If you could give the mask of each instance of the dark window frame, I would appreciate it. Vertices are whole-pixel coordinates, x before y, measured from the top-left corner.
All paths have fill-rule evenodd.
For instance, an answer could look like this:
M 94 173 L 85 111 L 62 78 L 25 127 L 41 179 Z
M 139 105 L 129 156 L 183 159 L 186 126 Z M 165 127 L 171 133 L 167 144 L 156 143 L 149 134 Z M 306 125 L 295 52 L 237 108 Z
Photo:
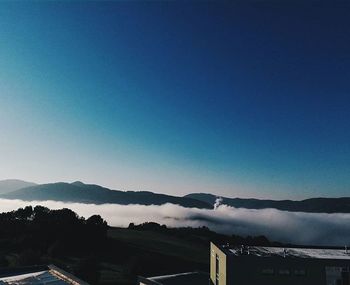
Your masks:
M 290 276 L 291 274 L 291 270 L 289 269 L 279 269 L 278 271 L 278 275 L 283 276 Z
M 216 271 L 215 272 L 216 276 L 216 280 L 215 285 L 219 285 L 220 268 L 220 263 L 219 256 L 220 255 L 216 254 L 216 259 L 215 257 L 216 262 L 215 267 Z
M 294 269 L 293 271 L 293 275 L 298 276 L 306 276 L 307 274 L 307 270 L 305 269 L 299 268 L 301 269 Z
M 275 275 L 275 269 L 273 268 L 262 268 L 260 271 L 261 274 L 263 275 L 270 276 Z

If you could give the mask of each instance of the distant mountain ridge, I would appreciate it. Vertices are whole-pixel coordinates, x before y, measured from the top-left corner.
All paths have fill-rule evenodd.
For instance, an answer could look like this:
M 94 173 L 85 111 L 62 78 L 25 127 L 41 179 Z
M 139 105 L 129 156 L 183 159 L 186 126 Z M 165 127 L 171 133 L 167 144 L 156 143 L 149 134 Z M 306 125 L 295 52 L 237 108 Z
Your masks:
M 185 207 L 202 208 L 209 209 L 213 207 L 205 202 L 190 198 L 184 197 L 179 197 L 145 191 L 126 191 L 112 190 L 98 185 L 90 184 L 85 184 L 77 180 L 76 182 L 70 183 L 61 182 L 48 184 L 37 185 L 24 188 L 0 195 L 0 198 L 11 199 L 18 199 L 26 201 L 43 201 L 48 200 L 68 202 L 90 203 L 97 204 L 111 203 L 125 205 L 131 204 L 152 205 L 159 205 L 167 203 L 177 204 Z
M 235 198 L 219 197 L 222 198 L 222 203 L 230 206 L 238 208 L 257 209 L 262 209 L 271 208 L 285 211 L 300 212 L 327 213 L 350 213 L 350 197 L 330 198 L 312 198 L 299 201 L 287 200 L 271 200 L 249 199 Z M 190 198 L 196 199 L 213 205 L 218 197 L 218 196 L 210 194 L 204 193 L 195 193 L 184 196 Z
M 16 179 L 6 179 L 8 180 L 4 180 L 0 181 L 0 195 L 3 194 L 18 190 L 23 188 L 37 185 L 37 184 L 30 182 L 25 181 Z
M 38 185 L 34 183 L 18 180 L 5 180 L 0 182 L 0 198 L 9 199 L 18 199 L 26 201 L 42 201 L 49 200 L 67 202 L 89 203 L 94 204 L 105 204 L 105 203 L 126 205 L 130 204 L 149 205 L 161 205 L 167 203 L 176 204 L 184 207 L 206 209 L 212 209 L 215 202 L 218 197 L 216 195 L 204 193 L 194 193 L 186 195 L 182 197 L 156 193 L 148 191 L 128 191 L 112 190 L 108 188 L 92 184 L 88 184 L 78 181 L 71 183 L 62 182 Z M 271 208 L 286 211 L 303 212 L 326 213 L 350 213 L 350 197 L 334 198 L 312 198 L 299 201 L 287 200 L 271 200 L 249 199 L 222 197 L 222 203 L 236 208 L 259 209 Z

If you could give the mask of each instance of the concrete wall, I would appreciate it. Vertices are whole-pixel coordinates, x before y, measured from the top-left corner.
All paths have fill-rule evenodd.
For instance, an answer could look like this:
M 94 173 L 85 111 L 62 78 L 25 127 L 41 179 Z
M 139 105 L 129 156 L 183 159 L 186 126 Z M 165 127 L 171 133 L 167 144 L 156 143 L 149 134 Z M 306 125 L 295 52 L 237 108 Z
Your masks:
M 246 255 L 248 256 L 228 256 L 227 265 L 227 281 L 226 285 L 292 285 L 329 285 L 326 281 L 326 266 L 342 267 L 346 267 L 350 266 L 350 261 L 340 260 L 325 260 L 315 259 L 272 257 L 259 257 Z M 305 270 L 305 275 L 298 275 L 295 270 Z M 269 274 L 263 273 L 268 269 L 273 269 L 273 273 Z M 290 274 L 281 274 L 281 272 L 285 272 L 287 270 Z
M 226 276 L 227 270 L 227 263 L 226 254 L 219 249 L 215 244 L 211 243 L 210 248 L 210 279 L 212 283 L 212 284 L 217 285 L 216 282 L 216 256 L 220 257 L 219 258 L 219 285 L 227 285 L 227 280 Z

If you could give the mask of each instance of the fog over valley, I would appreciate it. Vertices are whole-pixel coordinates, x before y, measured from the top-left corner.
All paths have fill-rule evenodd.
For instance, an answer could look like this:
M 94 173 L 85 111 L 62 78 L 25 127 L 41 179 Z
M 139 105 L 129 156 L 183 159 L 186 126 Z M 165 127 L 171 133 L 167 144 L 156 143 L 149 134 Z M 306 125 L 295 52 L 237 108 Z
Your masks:
M 264 235 L 271 240 L 297 244 L 320 245 L 331 245 L 342 246 L 349 243 L 350 231 L 350 214 L 346 213 L 343 214 L 339 213 L 328 214 L 324 213 L 310 213 L 282 211 L 274 209 L 266 209 L 256 210 L 252 209 L 236 208 L 221 204 L 218 200 L 214 209 L 209 209 L 187 208 L 173 204 L 155 205 L 128 205 L 106 204 L 97 205 L 93 204 L 71 203 L 52 201 L 35 201 L 31 202 L 19 200 L 14 200 L 0 199 L 0 212 L 6 212 L 30 205 L 34 206 L 41 205 L 53 209 L 57 209 L 68 208 L 74 211 L 79 215 L 87 218 L 92 215 L 99 214 L 107 221 L 110 226 L 121 227 L 126 227 L 132 222 L 136 224 L 147 222 L 156 222 L 160 224 L 164 224 L 170 227 L 193 227 L 206 226 L 215 231 L 227 234 L 248 235 Z

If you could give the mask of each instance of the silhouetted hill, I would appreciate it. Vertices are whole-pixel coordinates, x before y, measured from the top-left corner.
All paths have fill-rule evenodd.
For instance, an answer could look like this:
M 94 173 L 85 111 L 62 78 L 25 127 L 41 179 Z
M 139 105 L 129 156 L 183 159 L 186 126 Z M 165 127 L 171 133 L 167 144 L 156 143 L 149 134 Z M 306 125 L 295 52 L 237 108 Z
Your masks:
M 146 191 L 121 191 L 113 190 L 97 185 L 89 185 L 78 181 L 73 183 L 65 183 L 61 182 L 57 183 L 39 185 L 23 188 L 0 196 L 1 198 L 12 199 L 19 199 L 27 201 L 39 200 L 38 201 L 50 200 L 68 202 L 92 203 L 96 204 L 109 203 L 121 204 L 126 205 L 126 204 L 157 205 L 168 203 L 177 204 L 186 207 L 207 208 L 211 208 L 213 207 L 205 202 L 190 198 L 158 194 Z
M 332 198 L 312 198 L 299 201 L 285 200 L 268 200 L 250 199 L 234 198 L 220 197 L 223 199 L 221 203 L 238 208 L 257 209 L 273 208 L 275 209 L 287 211 L 309 212 L 330 213 L 350 213 L 350 197 Z M 195 193 L 184 196 L 190 198 L 196 199 L 210 204 L 214 204 L 217 196 L 211 194 L 199 193 Z
M 28 187 L 36 185 L 35 183 L 29 182 L 24 181 L 16 179 L 6 179 L 8 180 L 4 180 L 0 181 L 0 195 L 3 194 L 18 190 L 22 188 Z
M 19 199 L 27 201 L 40 200 L 38 201 L 50 200 L 68 202 L 93 203 L 96 204 L 110 203 L 126 205 L 129 204 L 152 205 L 159 205 L 167 203 L 177 204 L 186 207 L 190 207 L 211 209 L 217 198 L 215 195 L 203 193 L 195 193 L 180 197 L 155 193 L 147 191 L 128 191 L 112 190 L 98 185 L 88 184 L 78 181 L 71 183 L 66 183 L 62 182 L 56 183 L 39 185 L 32 183 L 19 180 L 4 180 L 0 182 L 0 198 L 13 199 Z M 224 204 L 238 208 L 257 209 L 273 208 L 278 210 L 308 212 L 331 213 L 350 213 L 350 197 L 334 198 L 312 198 L 299 201 L 285 200 L 271 200 L 249 199 L 222 197 Z

